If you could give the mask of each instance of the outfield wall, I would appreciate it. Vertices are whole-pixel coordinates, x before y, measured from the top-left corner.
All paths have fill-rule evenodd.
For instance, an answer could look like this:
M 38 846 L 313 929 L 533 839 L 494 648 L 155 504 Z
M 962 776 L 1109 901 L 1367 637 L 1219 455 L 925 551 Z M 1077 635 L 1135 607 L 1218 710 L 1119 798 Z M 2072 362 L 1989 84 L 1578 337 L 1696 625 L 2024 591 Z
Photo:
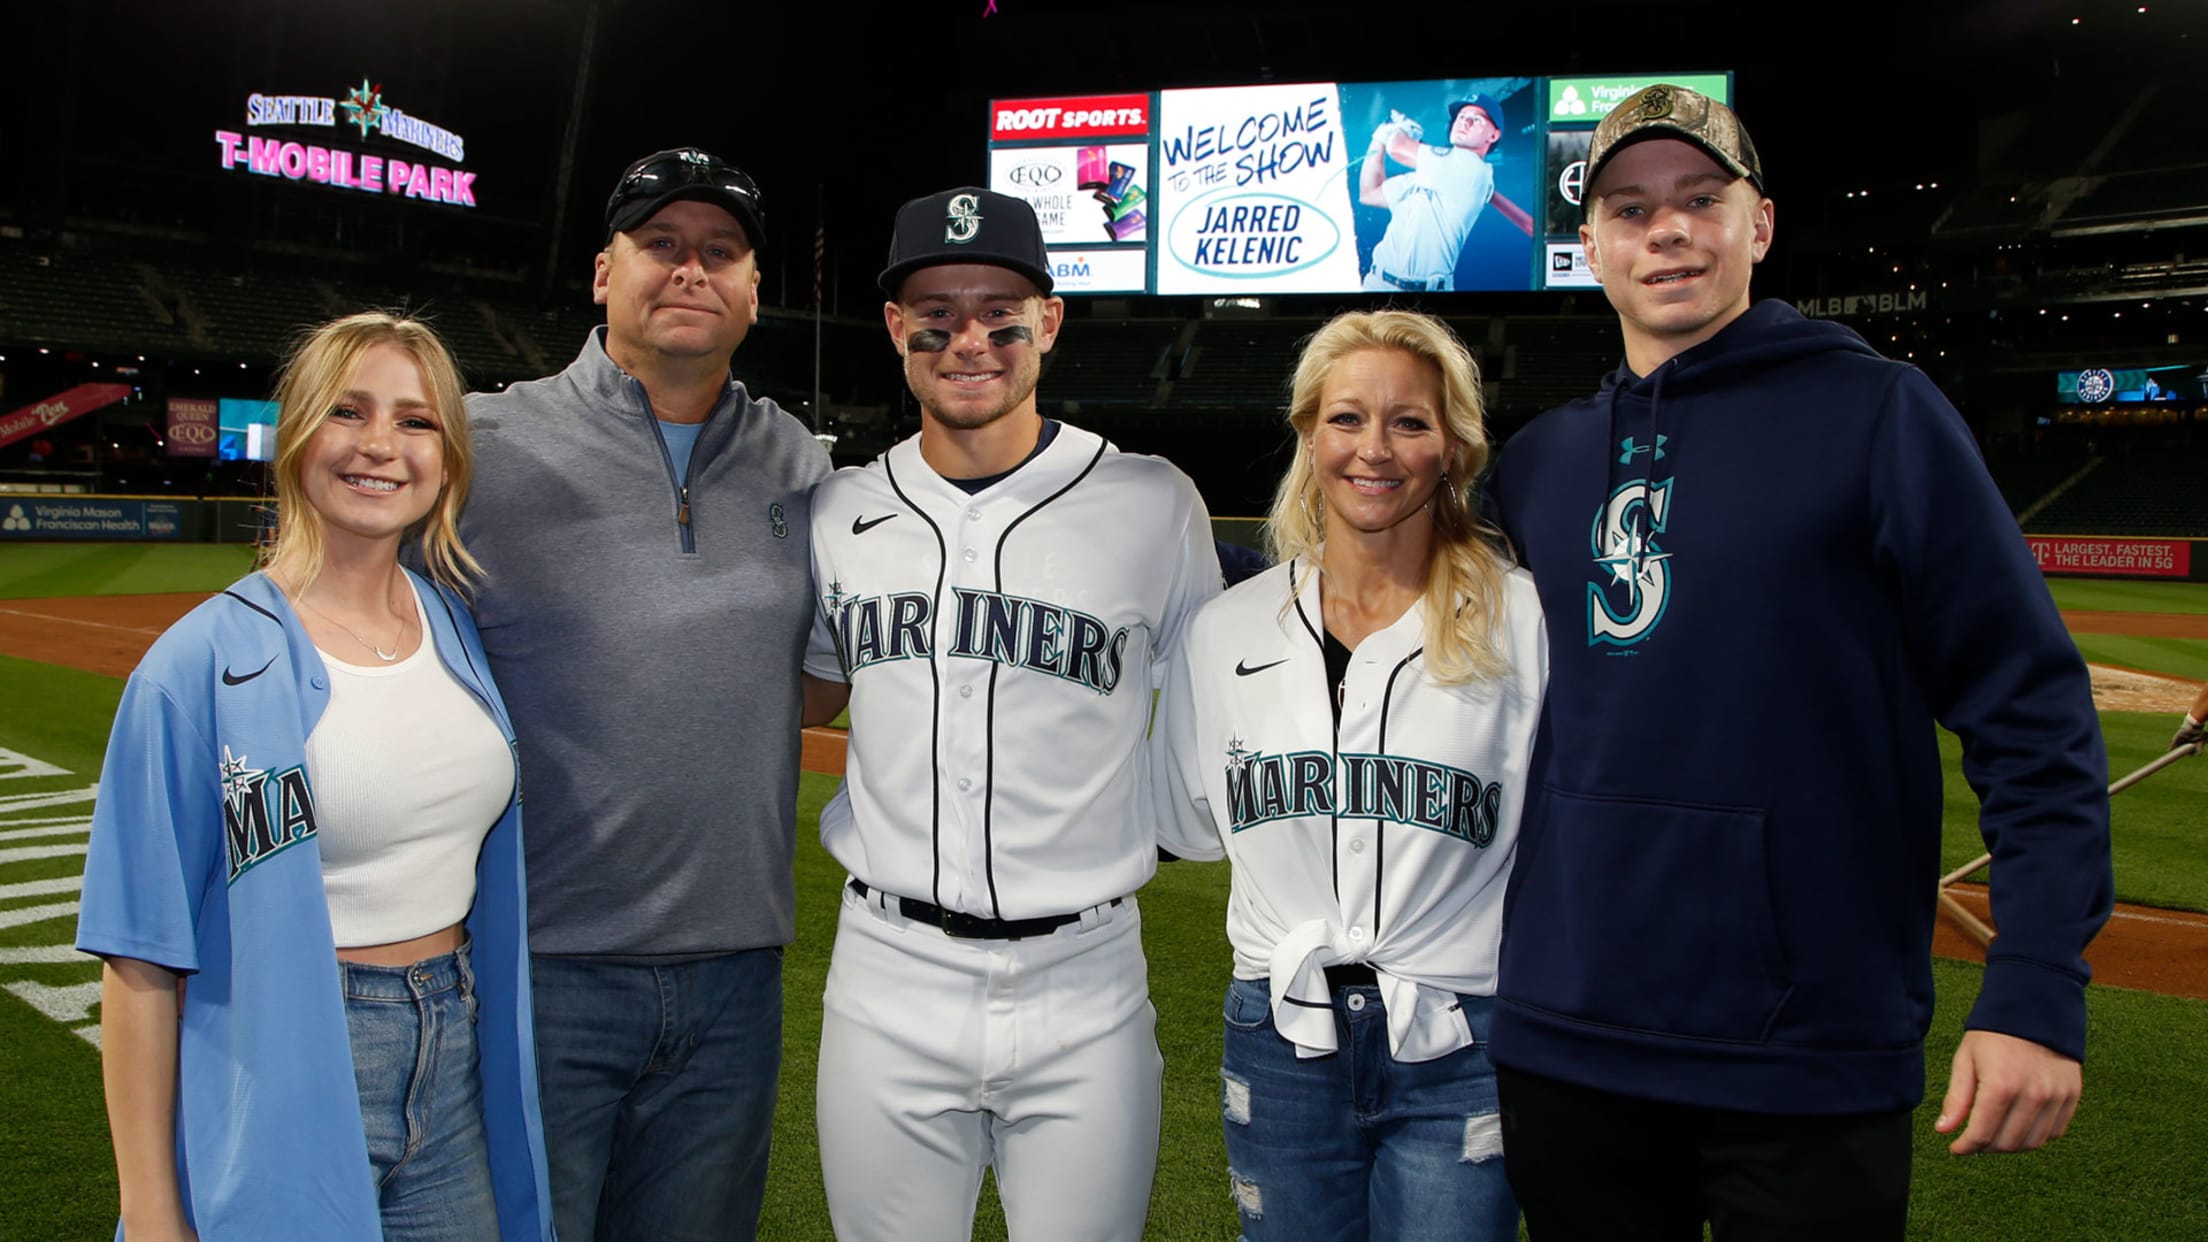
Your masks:
M 267 503 L 258 498 L 190 499 L 142 496 L 0 494 L 0 542 L 109 541 L 255 543 Z M 2025 536 L 2043 573 L 2051 577 L 2119 578 L 2208 582 L 2208 540 L 2052 535 Z M 1215 517 L 1212 524 L 1217 538 L 1263 550 L 1263 520 L 1245 517 Z
M 0 543 L 73 541 L 254 543 L 265 503 L 257 498 L 211 499 L 181 499 L 153 496 L 55 495 L 0 493 Z
M 2168 539 L 2055 535 L 2026 535 L 2026 539 L 2044 575 L 2054 577 L 2130 578 L 2175 581 L 2208 582 L 2208 540 Z

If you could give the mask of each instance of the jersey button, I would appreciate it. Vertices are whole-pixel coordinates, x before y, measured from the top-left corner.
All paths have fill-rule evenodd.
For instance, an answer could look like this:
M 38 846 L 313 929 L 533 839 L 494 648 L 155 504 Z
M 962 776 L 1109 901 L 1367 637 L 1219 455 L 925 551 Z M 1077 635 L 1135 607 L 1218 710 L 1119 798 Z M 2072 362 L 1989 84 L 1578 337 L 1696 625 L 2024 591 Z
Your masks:
M 978 551 L 973 548 L 969 547 L 963 550 L 963 557 L 966 562 L 972 563 L 978 560 Z
M 969 684 L 960 686 L 959 691 L 960 698 L 971 698 L 973 694 L 973 689 L 972 685 Z
M 969 791 L 972 786 L 972 782 L 970 778 L 961 777 L 957 782 L 957 787 L 961 792 Z
M 1352 841 L 1350 845 L 1351 852 L 1356 853 L 1363 853 L 1366 847 L 1364 840 L 1360 838 Z
M 1361 927 L 1351 927 L 1348 932 L 1348 938 L 1354 943 L 1362 943 L 1366 938 L 1366 931 Z
M 982 519 L 982 513 L 977 507 L 968 509 L 966 516 L 968 520 L 977 522 Z

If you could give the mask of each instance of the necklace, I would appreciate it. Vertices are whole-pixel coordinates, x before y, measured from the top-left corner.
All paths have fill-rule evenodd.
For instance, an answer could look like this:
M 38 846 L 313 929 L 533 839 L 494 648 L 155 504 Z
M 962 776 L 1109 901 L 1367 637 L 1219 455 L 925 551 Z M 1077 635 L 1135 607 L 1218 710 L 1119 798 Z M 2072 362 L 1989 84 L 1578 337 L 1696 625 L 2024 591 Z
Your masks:
M 302 597 L 298 601 L 318 616 L 343 630 L 358 643 L 375 654 L 379 660 L 388 663 L 397 660 L 404 645 L 405 636 L 412 623 L 412 616 L 402 616 L 401 627 L 394 641 L 394 648 L 388 653 L 362 637 L 358 633 L 313 605 Z

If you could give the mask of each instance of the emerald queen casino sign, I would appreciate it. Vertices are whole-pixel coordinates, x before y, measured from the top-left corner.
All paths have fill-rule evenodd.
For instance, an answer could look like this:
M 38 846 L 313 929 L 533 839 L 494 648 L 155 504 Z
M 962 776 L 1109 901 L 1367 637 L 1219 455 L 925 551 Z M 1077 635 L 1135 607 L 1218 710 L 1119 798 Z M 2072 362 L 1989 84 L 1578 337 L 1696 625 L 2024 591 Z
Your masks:
M 467 208 L 475 208 L 474 174 L 433 159 L 413 159 L 304 142 L 288 137 L 218 130 L 215 134 L 222 169 L 375 194 L 403 197 Z M 265 127 L 355 129 L 363 142 L 374 131 L 456 165 L 465 161 L 465 141 L 460 135 L 386 104 L 382 86 L 365 78 L 342 97 L 251 94 L 246 101 L 245 126 L 249 131 Z

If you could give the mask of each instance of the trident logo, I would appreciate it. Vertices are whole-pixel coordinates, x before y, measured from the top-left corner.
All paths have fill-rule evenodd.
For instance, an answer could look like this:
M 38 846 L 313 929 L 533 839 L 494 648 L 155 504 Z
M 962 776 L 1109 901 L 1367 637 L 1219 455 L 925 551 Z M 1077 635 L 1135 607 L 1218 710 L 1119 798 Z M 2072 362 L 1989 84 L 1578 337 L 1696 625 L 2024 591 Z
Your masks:
M 949 202 L 946 220 L 945 240 L 951 243 L 962 244 L 972 241 L 978 234 L 982 218 L 978 210 L 978 198 L 971 194 L 955 195 Z

